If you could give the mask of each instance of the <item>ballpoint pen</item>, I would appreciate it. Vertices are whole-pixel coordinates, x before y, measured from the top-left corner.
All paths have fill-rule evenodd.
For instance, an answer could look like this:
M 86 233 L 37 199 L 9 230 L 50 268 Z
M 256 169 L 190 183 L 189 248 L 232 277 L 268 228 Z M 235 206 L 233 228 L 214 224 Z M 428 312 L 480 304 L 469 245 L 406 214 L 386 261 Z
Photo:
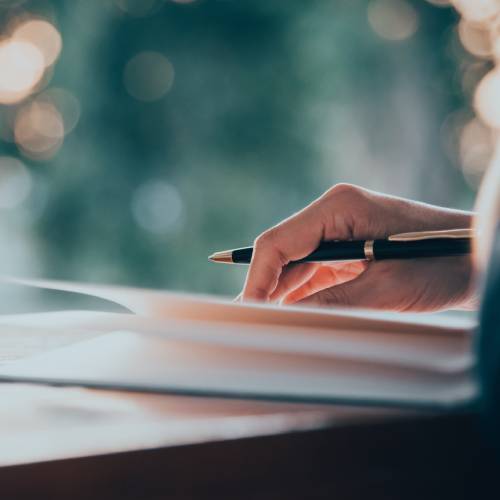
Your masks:
M 402 259 L 462 255 L 470 253 L 472 240 L 474 235 L 472 229 L 454 229 L 450 230 L 429 231 L 395 234 L 385 239 L 365 240 L 356 240 L 342 241 L 338 240 L 322 242 L 312 253 L 298 260 L 292 263 L 363 260 Z M 250 264 L 253 252 L 253 247 L 245 247 L 215 253 L 209 257 L 209 261 L 231 264 Z

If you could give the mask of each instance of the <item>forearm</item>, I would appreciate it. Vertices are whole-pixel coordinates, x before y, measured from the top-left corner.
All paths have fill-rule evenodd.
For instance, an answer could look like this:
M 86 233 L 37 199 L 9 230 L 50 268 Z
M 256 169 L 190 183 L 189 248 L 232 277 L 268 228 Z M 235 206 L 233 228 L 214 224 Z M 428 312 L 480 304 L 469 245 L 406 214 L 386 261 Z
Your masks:
M 413 219 L 417 227 L 413 230 L 441 230 L 461 228 L 471 228 L 475 215 L 473 212 L 454 209 L 431 205 L 419 202 L 409 201 L 404 200 L 403 204 L 406 208 L 407 215 L 402 222 L 406 224 L 408 219 Z
M 387 219 L 383 224 L 389 229 L 396 230 L 396 232 L 442 230 L 471 227 L 475 216 L 473 212 L 447 208 L 416 201 L 395 197 L 388 196 L 380 193 L 368 192 L 367 195 L 373 197 L 373 201 L 380 206 L 381 206 Z

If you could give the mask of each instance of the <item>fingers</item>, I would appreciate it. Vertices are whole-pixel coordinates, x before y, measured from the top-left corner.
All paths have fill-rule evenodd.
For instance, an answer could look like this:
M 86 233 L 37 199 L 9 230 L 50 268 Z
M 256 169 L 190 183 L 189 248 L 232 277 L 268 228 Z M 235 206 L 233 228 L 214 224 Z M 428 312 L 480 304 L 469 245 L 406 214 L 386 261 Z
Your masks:
M 310 279 L 314 275 L 320 264 L 310 263 L 305 263 L 303 264 L 292 264 L 285 267 L 280 275 L 277 286 L 271 295 L 270 300 L 274 302 L 280 300 L 289 293 L 298 288 Z
M 243 292 L 243 300 L 251 300 L 268 301 L 277 287 L 283 268 L 291 261 L 305 257 L 317 247 L 323 238 L 324 231 L 322 217 L 316 214 L 317 206 L 313 204 L 302 211 L 262 234 L 255 242 L 253 255 Z M 298 275 L 302 271 L 297 271 Z
M 367 288 L 367 284 L 371 281 L 365 277 L 366 273 L 361 273 L 358 277 L 335 286 L 324 289 L 305 297 L 297 302 L 298 305 L 309 306 L 313 307 L 322 306 L 365 307 L 366 308 L 373 307 L 377 307 L 375 303 L 370 306 L 370 292 Z
M 279 248 L 266 243 L 257 243 L 254 247 L 254 252 L 247 276 L 242 295 L 243 300 L 247 300 L 268 301 L 269 297 L 276 287 L 283 268 L 288 262 L 288 258 L 282 252 Z
M 327 288 L 338 285 L 355 278 L 366 269 L 366 262 L 361 262 L 343 263 L 336 263 L 332 265 L 322 266 L 318 268 L 309 280 L 305 281 L 302 285 L 297 287 L 283 298 L 283 304 L 292 304 L 302 300 L 311 295 Z

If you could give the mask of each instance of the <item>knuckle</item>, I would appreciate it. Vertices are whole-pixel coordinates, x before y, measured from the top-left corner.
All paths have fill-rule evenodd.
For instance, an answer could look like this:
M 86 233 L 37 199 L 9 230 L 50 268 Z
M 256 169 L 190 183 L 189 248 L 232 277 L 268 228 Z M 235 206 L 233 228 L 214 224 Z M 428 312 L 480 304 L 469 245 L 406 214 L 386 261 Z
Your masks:
M 269 246 L 273 239 L 273 236 L 271 230 L 268 230 L 263 233 L 256 238 L 254 242 L 254 246 L 256 250 L 258 250 L 266 247 Z
M 253 288 L 249 294 L 247 294 L 247 298 L 251 299 L 249 300 L 265 301 L 269 298 L 269 294 L 270 295 L 268 290 L 262 287 L 257 286 Z
M 360 190 L 361 189 L 357 186 L 352 184 L 346 183 L 338 183 L 333 186 L 328 192 L 329 194 L 337 196 L 341 194 L 344 195 L 348 195 L 357 194 Z
M 366 197 L 367 191 L 359 186 L 347 183 L 341 183 L 333 186 L 326 194 L 326 198 L 329 200 L 345 200 L 351 202 L 358 202 L 362 200 Z
M 276 248 L 280 245 L 277 244 L 278 238 L 278 229 L 275 227 L 267 230 L 263 233 L 257 237 L 254 243 L 254 247 L 258 250 L 262 251 L 262 249 Z
M 282 267 L 288 264 L 289 260 L 286 256 L 282 246 L 278 242 L 278 228 L 271 228 L 260 235 L 254 242 L 254 251 L 255 255 L 266 256 L 271 260 L 271 262 Z

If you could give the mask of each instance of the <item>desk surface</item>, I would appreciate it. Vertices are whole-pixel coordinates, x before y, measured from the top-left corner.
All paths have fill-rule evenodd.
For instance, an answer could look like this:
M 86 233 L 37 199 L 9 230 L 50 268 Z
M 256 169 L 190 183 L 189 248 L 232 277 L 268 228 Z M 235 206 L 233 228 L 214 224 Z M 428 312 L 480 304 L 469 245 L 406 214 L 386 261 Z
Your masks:
M 380 420 L 392 416 L 402 416 L 401 412 L 390 410 L 293 404 L 147 394 L 17 384 L 0 384 L 0 440 L 2 447 L 0 454 L 0 466 L 165 446 L 173 446 L 301 431 Z M 0 363 L 5 363 L 90 338 L 97 334 L 87 331 L 54 329 L 49 332 L 17 325 L 0 328 Z M 22 446 L 29 441 L 31 446 Z
M 317 498 L 330 498 L 334 491 L 337 498 L 424 498 L 455 498 L 467 498 L 483 480 L 488 468 L 482 466 L 487 452 L 480 443 L 474 415 L 421 415 L 378 409 L 314 406 L 185 397 L 11 384 L 2 384 L 0 388 L 0 481 L 5 498 Z M 0 337 L 1 361 L 18 358 L 89 337 L 88 333 L 66 335 L 62 332 L 43 335 L 11 330 Z M 408 481 L 417 479 L 413 489 L 408 487 Z

